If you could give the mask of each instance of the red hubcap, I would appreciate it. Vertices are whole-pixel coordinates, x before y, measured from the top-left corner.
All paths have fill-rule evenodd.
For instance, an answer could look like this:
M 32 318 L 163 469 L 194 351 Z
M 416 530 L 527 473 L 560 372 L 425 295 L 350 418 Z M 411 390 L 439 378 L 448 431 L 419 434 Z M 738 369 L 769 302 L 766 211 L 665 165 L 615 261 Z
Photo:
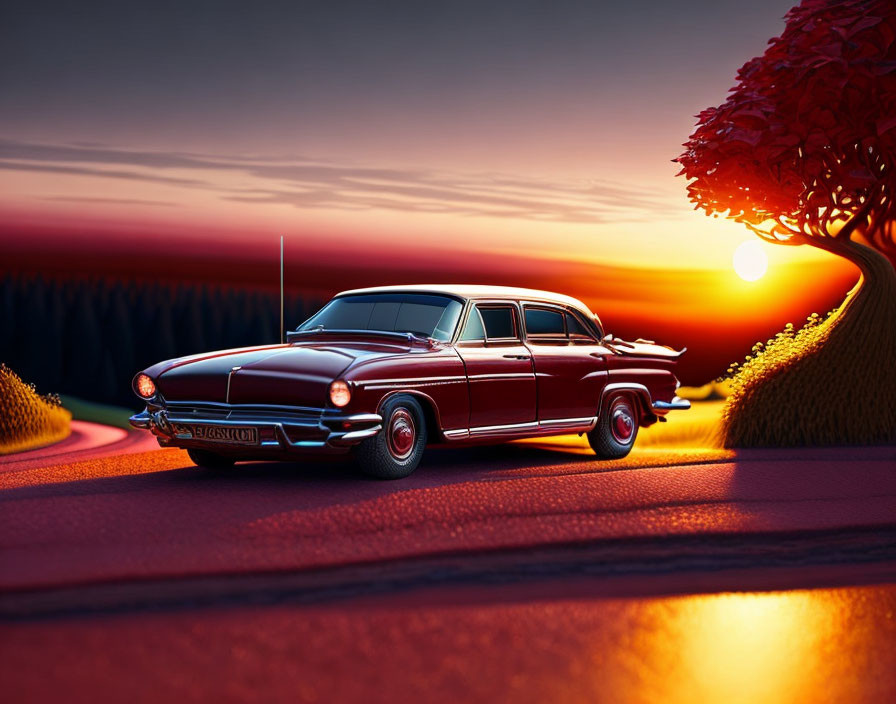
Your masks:
M 403 460 L 410 456 L 413 451 L 416 437 L 416 430 L 413 418 L 405 408 L 398 408 L 393 413 L 390 419 L 387 438 L 390 453 L 395 459 Z
M 617 441 L 624 444 L 630 442 L 635 428 L 635 423 L 632 411 L 626 402 L 621 401 L 614 404 L 610 423 L 612 434 Z

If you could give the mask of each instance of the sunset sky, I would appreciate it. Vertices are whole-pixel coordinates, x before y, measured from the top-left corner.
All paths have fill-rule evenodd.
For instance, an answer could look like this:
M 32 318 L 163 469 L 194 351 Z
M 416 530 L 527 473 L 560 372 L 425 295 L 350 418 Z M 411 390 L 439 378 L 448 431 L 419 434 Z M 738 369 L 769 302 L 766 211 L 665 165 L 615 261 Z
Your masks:
M 730 269 L 732 251 L 748 235 L 742 226 L 693 212 L 671 161 L 692 129 L 694 113 L 723 99 L 738 67 L 781 30 L 791 0 L 611 3 L 593 2 L 440 3 L 50 2 L 4 2 L 0 34 L 0 209 L 7 221 L 113 223 L 217 242 L 251 241 L 285 232 L 294 254 L 313 240 L 363 257 L 367 250 L 481 252 L 638 267 Z M 770 248 L 771 266 L 823 257 L 805 249 Z

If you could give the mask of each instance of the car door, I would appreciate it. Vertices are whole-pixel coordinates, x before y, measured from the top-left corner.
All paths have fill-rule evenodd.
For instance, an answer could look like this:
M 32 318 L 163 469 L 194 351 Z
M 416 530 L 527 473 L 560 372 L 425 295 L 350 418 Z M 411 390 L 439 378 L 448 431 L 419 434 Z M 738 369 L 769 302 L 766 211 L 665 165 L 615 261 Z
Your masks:
M 604 356 L 611 352 L 600 344 L 575 313 L 559 306 L 537 303 L 523 303 L 526 335 L 526 343 L 533 356 L 537 383 L 537 415 L 539 422 L 590 418 L 597 415 L 600 397 L 607 380 L 607 371 Z
M 518 306 L 508 302 L 478 302 L 470 308 L 456 348 L 466 367 L 470 401 L 470 429 L 487 428 L 495 432 L 525 430 L 527 424 L 536 426 L 536 383 L 529 349 L 523 345 Z M 496 428 L 496 426 L 518 426 L 515 428 Z

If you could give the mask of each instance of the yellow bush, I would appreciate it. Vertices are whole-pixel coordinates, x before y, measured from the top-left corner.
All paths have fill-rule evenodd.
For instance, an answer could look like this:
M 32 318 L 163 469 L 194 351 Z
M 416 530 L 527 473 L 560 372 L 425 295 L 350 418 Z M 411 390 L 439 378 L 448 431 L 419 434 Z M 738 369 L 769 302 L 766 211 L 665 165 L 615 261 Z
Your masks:
M 699 387 L 690 387 L 682 386 L 677 390 L 676 395 L 684 399 L 695 401 L 707 401 L 724 400 L 731 394 L 731 386 L 729 382 L 725 380 L 716 380 L 703 385 Z
M 10 369 L 4 364 L 0 364 L 0 455 L 16 452 L 53 443 L 63 439 L 69 435 L 71 414 L 61 406 L 58 397 L 50 395 L 42 396 L 37 393 L 33 385 L 26 384 Z
M 698 400 L 693 402 L 690 410 L 669 412 L 666 423 L 657 423 L 641 430 L 637 438 L 635 449 L 657 449 L 700 450 L 721 448 L 721 416 L 725 400 L 712 399 L 704 401 Z

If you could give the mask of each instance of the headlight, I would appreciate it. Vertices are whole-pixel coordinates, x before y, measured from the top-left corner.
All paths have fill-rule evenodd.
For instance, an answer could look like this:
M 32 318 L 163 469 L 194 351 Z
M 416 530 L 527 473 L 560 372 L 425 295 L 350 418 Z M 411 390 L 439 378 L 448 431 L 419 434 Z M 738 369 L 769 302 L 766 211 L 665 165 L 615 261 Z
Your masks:
M 340 380 L 338 380 L 331 383 L 329 390 L 330 401 L 335 406 L 340 408 L 346 406 L 349 402 L 351 398 L 351 392 L 347 382 Z
M 152 379 L 148 375 L 140 373 L 134 380 L 134 390 L 139 396 L 145 399 L 149 399 L 156 394 L 156 387 Z

